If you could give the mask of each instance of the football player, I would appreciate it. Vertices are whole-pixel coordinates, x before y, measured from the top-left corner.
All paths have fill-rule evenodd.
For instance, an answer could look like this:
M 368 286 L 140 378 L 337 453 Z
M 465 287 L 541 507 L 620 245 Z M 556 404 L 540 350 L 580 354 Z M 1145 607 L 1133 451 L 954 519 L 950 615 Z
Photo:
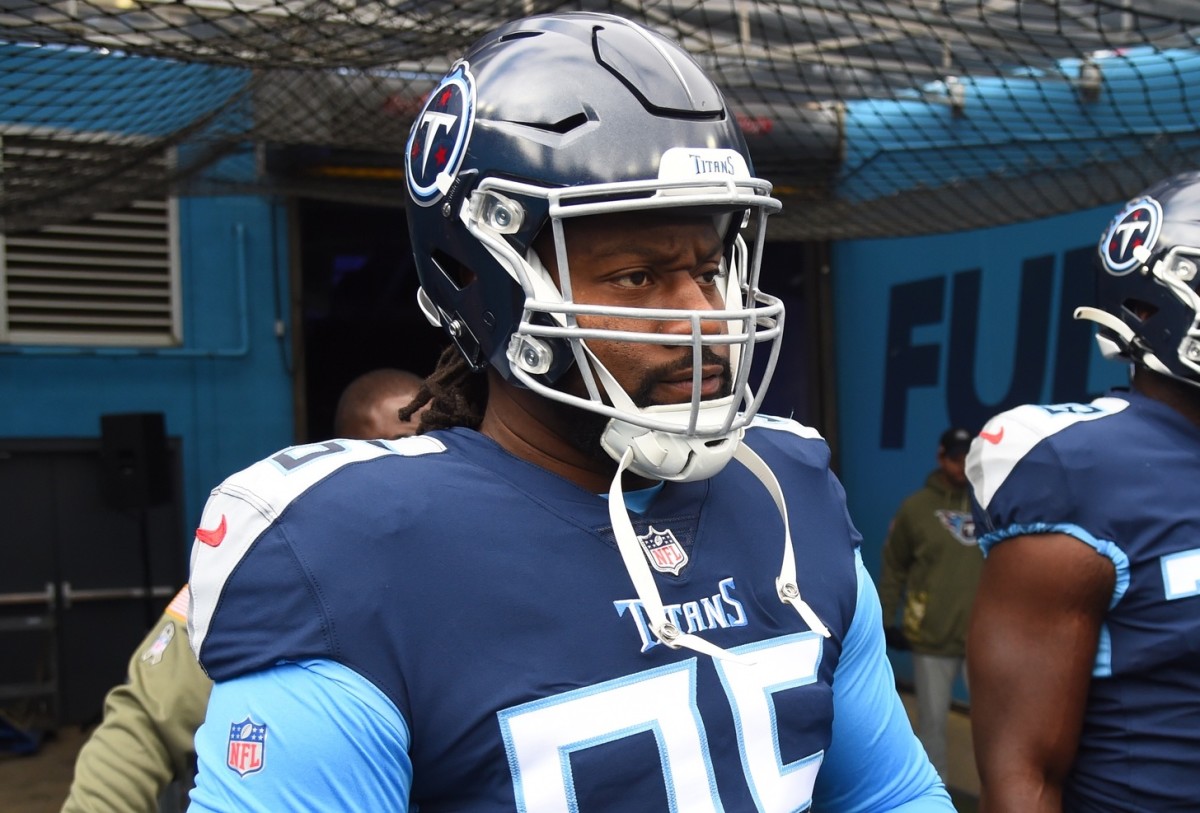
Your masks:
M 1200 173 L 1192 172 L 1156 183 L 1119 211 L 1099 243 L 1097 307 L 1080 307 L 1075 316 L 1100 323 L 1097 340 L 1104 355 L 1132 365 L 1131 388 L 1112 391 L 1090 403 L 1019 407 L 991 419 L 973 443 L 967 463 L 981 544 L 987 555 L 969 632 L 967 648 L 975 748 L 987 811 L 1132 810 L 1195 811 L 1200 789 L 1200 503 L 1200 297 L 1197 293 L 1200 258 Z
M 536 17 L 505 25 L 473 46 L 430 95 L 406 144 L 408 214 L 425 312 L 454 342 L 412 408 L 431 403 L 418 436 L 388 443 L 331 442 L 287 449 L 220 484 L 204 510 L 201 527 L 228 529 L 218 543 L 200 538 L 193 551 L 191 641 L 216 685 L 197 745 L 201 761 L 194 810 L 649 811 L 799 811 L 818 801 L 829 810 L 953 810 L 946 793 L 912 733 L 884 653 L 880 608 L 823 439 L 792 421 L 755 417 L 763 393 L 750 382 L 752 359 L 771 375 L 782 329 L 783 305 L 757 287 L 766 217 L 781 206 L 755 176 L 738 125 L 715 85 L 678 44 L 609 14 L 571 13 Z

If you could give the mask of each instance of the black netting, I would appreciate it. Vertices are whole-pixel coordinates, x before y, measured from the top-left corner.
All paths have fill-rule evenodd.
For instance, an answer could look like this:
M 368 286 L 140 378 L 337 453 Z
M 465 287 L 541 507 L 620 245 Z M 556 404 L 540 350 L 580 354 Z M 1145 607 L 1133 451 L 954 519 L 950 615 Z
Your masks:
M 1173 171 L 1196 166 L 1200 147 L 1200 5 L 1190 0 L 1151 0 L 1098 2 L 1007 0 L 732 0 L 556 3 L 543 0 L 49 0 L 0 0 L 0 216 L 7 231 L 72 219 L 171 188 L 197 195 L 249 191 L 396 203 L 403 199 L 401 151 L 411 118 L 434 81 L 470 42 L 508 18 L 561 9 L 605 10 L 644 22 L 683 43 L 721 84 L 743 123 L 759 174 L 774 181 L 786 207 L 771 234 L 809 239 L 915 234 L 1006 223 L 1110 203 Z

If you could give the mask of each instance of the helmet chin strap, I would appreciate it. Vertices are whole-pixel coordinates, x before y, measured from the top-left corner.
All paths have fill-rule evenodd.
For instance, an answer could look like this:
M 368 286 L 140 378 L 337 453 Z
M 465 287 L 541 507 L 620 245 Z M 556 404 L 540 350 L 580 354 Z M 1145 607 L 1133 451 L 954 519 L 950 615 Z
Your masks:
M 621 484 L 622 476 L 633 460 L 633 450 L 627 449 L 620 459 L 617 470 L 609 490 L 608 510 L 618 548 L 652 632 L 658 641 L 673 649 L 684 647 L 714 658 L 731 660 L 746 665 L 753 665 L 753 660 L 731 653 L 700 637 L 682 631 L 668 617 L 649 566 L 638 542 L 626 508 Z
M 753 660 L 730 652 L 700 637 L 682 631 L 667 615 L 652 573 L 632 526 L 625 503 L 621 484 L 623 473 L 630 468 L 634 457 L 633 449 L 628 447 L 619 459 L 617 470 L 609 489 L 608 511 L 619 551 L 643 609 L 651 631 L 659 642 L 673 649 L 684 648 L 719 659 L 732 661 L 745 665 L 753 665 Z M 770 493 L 782 518 L 784 531 L 784 552 L 780 573 L 775 582 L 776 592 L 781 602 L 792 605 L 811 630 L 824 637 L 830 637 L 830 632 L 811 608 L 801 597 L 797 583 L 794 552 L 785 502 L 778 481 L 763 460 L 747 446 L 737 442 L 734 456 L 753 473 Z
M 743 429 L 723 431 L 734 408 L 733 395 L 706 401 L 638 407 L 586 344 L 580 343 L 589 370 L 595 375 L 614 408 L 626 414 L 641 415 L 671 424 L 674 431 L 648 428 L 619 418 L 611 418 L 600 439 L 603 449 L 616 461 L 621 461 L 627 451 L 633 455 L 627 468 L 634 473 L 650 479 L 684 482 L 707 479 L 718 473 L 731 459 L 744 433 Z M 695 431 L 701 435 L 689 435 L 688 430 L 694 407 L 696 415 Z
M 721 471 L 733 457 L 745 429 L 736 429 L 723 438 L 709 439 L 684 436 L 683 432 L 686 428 L 690 413 L 690 405 L 663 405 L 643 410 L 657 418 L 679 424 L 679 433 L 648 429 L 616 418 L 610 420 L 600 439 L 601 445 L 608 454 L 618 461 L 627 454 L 632 455 L 629 469 L 634 473 L 650 479 L 686 482 L 708 479 Z M 703 418 L 707 412 L 721 418 L 728 410 L 731 397 L 701 405 L 700 414 Z
M 750 470 L 770 493 L 782 520 L 784 531 L 784 550 L 780 573 L 776 580 L 776 592 L 781 601 L 792 606 L 812 630 L 823 637 L 830 637 L 831 633 L 807 603 L 803 601 L 798 588 L 793 542 L 790 532 L 790 524 L 783 494 L 776 477 L 764 461 L 747 445 L 739 443 L 734 455 L 736 459 Z

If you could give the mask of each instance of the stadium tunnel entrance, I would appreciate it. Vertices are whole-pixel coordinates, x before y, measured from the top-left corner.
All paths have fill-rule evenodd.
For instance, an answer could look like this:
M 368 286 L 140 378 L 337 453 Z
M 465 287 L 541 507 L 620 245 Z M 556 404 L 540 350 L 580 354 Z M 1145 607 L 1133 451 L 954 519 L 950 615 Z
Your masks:
M 397 367 L 425 376 L 432 372 L 445 341 L 441 330 L 429 324 L 416 303 L 418 283 L 403 208 L 300 198 L 294 205 L 299 264 L 299 296 L 297 330 L 302 342 L 296 372 L 297 434 L 299 442 L 315 442 L 333 437 L 333 415 L 340 392 L 358 375 L 380 367 Z

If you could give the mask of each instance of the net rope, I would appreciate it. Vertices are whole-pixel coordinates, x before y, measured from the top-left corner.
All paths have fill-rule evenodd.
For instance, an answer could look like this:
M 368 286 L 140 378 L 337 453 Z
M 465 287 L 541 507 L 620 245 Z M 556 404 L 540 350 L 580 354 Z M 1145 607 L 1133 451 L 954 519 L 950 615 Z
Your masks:
M 1173 172 L 1195 167 L 1200 150 L 1200 5 L 1188 0 L 1041 0 L 641 0 L 562 3 L 528 0 L 0 0 L 0 229 L 17 231 L 81 218 L 139 197 L 167 194 L 286 194 L 400 205 L 404 198 L 401 154 L 409 125 L 429 89 L 465 46 L 503 21 L 528 14 L 570 9 L 600 10 L 638 20 L 683 44 L 720 84 L 745 131 L 757 173 L 773 181 L 786 209 L 772 225 L 772 239 L 835 239 L 913 235 L 1005 224 L 1112 203 Z

